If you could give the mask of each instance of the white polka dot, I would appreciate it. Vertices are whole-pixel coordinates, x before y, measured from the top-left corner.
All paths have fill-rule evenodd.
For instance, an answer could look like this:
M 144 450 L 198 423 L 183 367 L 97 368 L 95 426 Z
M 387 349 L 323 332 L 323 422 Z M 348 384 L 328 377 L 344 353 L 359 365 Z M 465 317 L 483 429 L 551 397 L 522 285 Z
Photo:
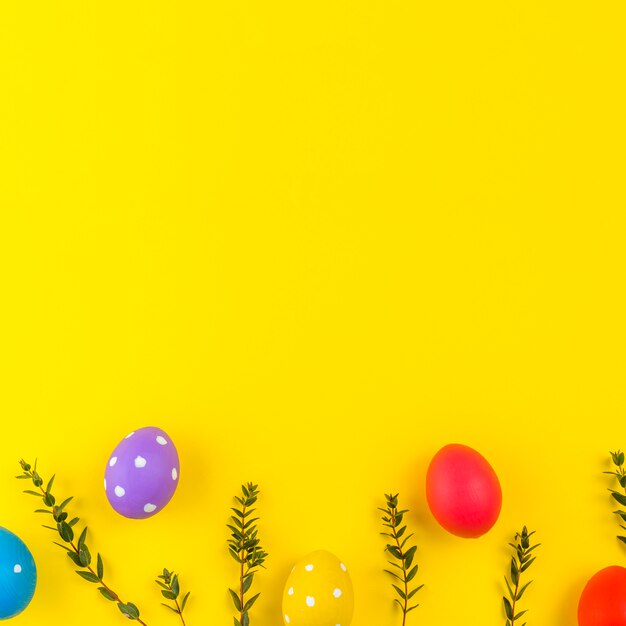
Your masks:
M 333 596 L 336 598 L 340 598 L 342 594 L 342 590 L 338 588 L 335 588 L 333 592 Z
M 141 456 L 137 456 L 134 461 L 134 464 L 136 468 L 142 468 L 146 467 L 147 462 L 145 458 Z
M 315 605 L 315 598 L 311 596 L 307 596 L 306 599 L 306 603 L 308 607 L 314 607 Z
M 156 506 L 156 505 L 149 503 L 148 503 L 142 508 L 144 508 L 144 512 L 149 513 L 151 513 L 155 511 L 157 507 Z
M 177 480 L 178 474 L 177 469 L 175 468 L 173 468 L 171 474 L 173 480 Z
M 114 457 L 111 458 L 109 462 L 109 466 L 111 467 L 115 466 L 116 462 L 117 462 L 118 458 L 114 456 Z
M 22 572 L 22 568 L 20 564 L 15 564 L 13 569 L 14 573 L 18 574 Z
M 309 571 L 313 571 L 314 567 L 313 564 L 309 564 L 305 566 L 305 570 L 311 572 Z
M 160 435 L 156 437 L 157 444 L 158 443 L 163 446 L 167 444 L 168 443 L 166 439 Z
M 106 492 L 107 489 L 107 482 L 105 477 L 104 482 L 104 488 Z
M 285 613 L 284 618 L 286 623 L 288 624 L 290 623 L 290 619 L 288 615 L 286 614 Z
M 121 497 L 123 497 L 125 494 L 126 493 L 124 488 L 118 485 L 118 486 L 115 487 L 114 491 L 116 496 Z
M 342 563 L 340 563 L 340 566 L 343 571 L 346 572 L 347 570 L 346 566 Z
M 288 591 L 288 595 L 292 596 L 293 594 L 294 596 L 294 588 L 292 587 L 290 587 Z
M 134 431 L 130 433 L 124 438 L 127 439 L 131 437 L 135 434 L 135 431 Z

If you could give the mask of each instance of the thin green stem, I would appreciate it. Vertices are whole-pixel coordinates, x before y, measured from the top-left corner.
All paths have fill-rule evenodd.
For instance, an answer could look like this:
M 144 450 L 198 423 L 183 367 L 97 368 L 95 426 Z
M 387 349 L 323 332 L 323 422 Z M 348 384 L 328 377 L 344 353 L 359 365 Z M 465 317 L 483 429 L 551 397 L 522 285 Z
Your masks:
M 514 595 L 512 603 L 512 613 L 513 617 L 511 621 L 511 626 L 514 626 L 515 622 L 515 615 L 516 603 L 518 598 L 519 586 L 519 576 L 515 585 Z
M 240 601 L 241 605 L 239 622 L 243 625 L 244 615 L 244 605 L 245 607 L 244 598 L 245 594 L 244 589 L 244 582 L 245 572 L 244 571 L 246 563 L 246 550 L 243 546 L 240 555 Z M 242 545 L 245 546 L 247 539 L 247 537 L 245 528 L 247 509 L 246 505 L 244 500 L 242 511 L 242 528 L 243 538 Z
M 405 626 L 407 614 L 408 602 L 408 593 L 407 572 L 405 564 L 404 555 L 397 532 L 396 516 L 397 512 L 397 507 L 393 507 L 391 510 L 391 515 L 393 530 L 393 537 L 396 543 L 398 550 L 402 556 L 401 560 L 402 566 L 404 590 L 404 604 L 402 608 L 403 613 L 402 626 Z
M 106 591 L 113 596 L 116 602 L 123 605 L 126 604 L 121 600 L 119 595 L 114 591 L 100 578 L 95 570 L 89 565 L 84 567 L 94 576 L 98 578 L 99 582 Z M 75 541 L 62 540 L 69 545 L 76 556 L 80 556 L 80 552 L 78 546 L 73 542 Z M 52 495 L 41 485 L 37 484 L 36 486 L 41 493 L 45 501 Z M 24 470 L 29 475 L 31 479 L 35 479 L 35 469 L 31 470 Z M 148 626 L 139 616 L 133 621 L 136 621 L 143 626 Z M 54 506 L 47 506 L 52 510 Z
M 178 601 L 177 597 L 174 601 L 179 615 L 182 622 L 183 626 L 186 626 L 184 616 L 183 618 L 183 613 Z

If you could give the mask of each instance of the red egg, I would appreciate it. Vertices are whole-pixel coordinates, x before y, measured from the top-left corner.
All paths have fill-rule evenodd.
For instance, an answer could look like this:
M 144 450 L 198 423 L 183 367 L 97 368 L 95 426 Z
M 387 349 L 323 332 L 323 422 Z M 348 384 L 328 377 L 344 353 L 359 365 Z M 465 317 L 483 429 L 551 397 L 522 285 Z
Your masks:
M 430 463 L 426 479 L 426 496 L 432 514 L 442 527 L 454 535 L 466 538 L 476 538 L 486 533 L 497 521 L 502 506 L 502 491 L 497 475 L 485 458 L 472 448 L 459 444 L 450 444 L 439 450 Z
M 626 626 L 626 568 L 619 566 L 610 566 L 599 571 L 588 581 L 580 597 L 578 608 L 578 626 Z

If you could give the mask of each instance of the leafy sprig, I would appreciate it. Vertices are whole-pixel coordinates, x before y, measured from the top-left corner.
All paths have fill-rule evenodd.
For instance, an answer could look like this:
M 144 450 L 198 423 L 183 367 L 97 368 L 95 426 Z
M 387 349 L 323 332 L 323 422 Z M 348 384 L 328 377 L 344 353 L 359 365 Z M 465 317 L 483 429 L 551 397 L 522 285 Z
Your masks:
M 74 528 L 80 520 L 77 516 L 69 519 L 69 514 L 66 509 L 68 504 L 72 501 L 73 496 L 68 497 L 59 504 L 52 492 L 55 475 L 48 481 L 44 490 L 44 480 L 37 471 L 37 462 L 32 466 L 21 459 L 20 463 L 23 473 L 15 478 L 31 481 L 36 490 L 28 489 L 23 492 L 41 499 L 45 508 L 39 508 L 34 512 L 49 515 L 53 518 L 55 526 L 45 525 L 44 527 L 58 534 L 63 544 L 56 541 L 52 542 L 63 549 L 74 565 L 80 569 L 75 570 L 77 575 L 90 583 L 97 584 L 99 592 L 108 600 L 116 603 L 120 611 L 128 618 L 146 626 L 145 622 L 140 618 L 140 612 L 136 605 L 131 602 L 123 602 L 119 595 L 104 581 L 104 564 L 100 553 L 97 554 L 96 569 L 92 567 L 92 556 L 86 542 L 87 534 L 86 525 L 76 541 Z
M 259 592 L 246 600 L 246 596 L 252 585 L 254 577 L 260 568 L 265 568 L 264 563 L 268 555 L 260 544 L 256 522 L 260 518 L 251 516 L 257 509 L 251 508 L 257 501 L 259 493 L 258 486 L 250 483 L 241 487 L 242 495 L 234 497 L 239 506 L 231 509 L 234 513 L 230 518 L 231 523 L 226 525 L 231 532 L 231 537 L 227 543 L 229 552 L 236 562 L 240 564 L 239 586 L 238 590 L 228 589 L 238 616 L 234 618 L 234 626 L 249 626 L 249 611 L 260 596 Z
M 520 533 L 516 533 L 515 537 L 516 543 L 509 543 L 514 552 L 511 558 L 510 573 L 510 582 L 505 575 L 505 582 L 507 587 L 508 595 L 503 597 L 503 601 L 506 618 L 506 626 L 515 626 L 516 621 L 525 614 L 527 610 L 517 611 L 517 604 L 521 599 L 529 585 L 533 582 L 532 580 L 521 586 L 521 574 L 530 568 L 536 557 L 530 554 L 541 544 L 531 545 L 530 540 L 535 531 L 529 533 L 525 525 Z M 525 623 L 521 626 L 526 626 Z
M 624 493 L 613 489 L 609 489 L 614 500 L 623 507 L 626 507 L 626 471 L 624 467 L 625 455 L 618 449 L 616 452 L 610 452 L 611 458 L 613 463 L 616 468 L 614 471 L 604 472 L 605 474 L 614 475 L 618 482 Z M 626 531 L 626 527 L 623 522 L 626 522 L 626 510 L 621 509 L 613 512 L 620 518 L 620 527 Z M 621 542 L 626 543 L 626 536 L 622 536 L 618 535 L 617 537 Z
M 395 559 L 387 561 L 395 570 L 383 570 L 399 581 L 402 587 L 395 583 L 391 583 L 399 598 L 394 598 L 394 602 L 402 609 L 402 626 L 405 625 L 408 613 L 419 606 L 418 604 L 409 605 L 410 601 L 423 586 L 418 586 L 409 591 L 409 584 L 415 577 L 418 571 L 418 565 L 413 563 L 417 545 L 407 547 L 409 540 L 414 533 L 406 534 L 407 525 L 403 523 L 404 516 L 409 510 L 398 510 L 398 494 L 385 494 L 387 508 L 379 508 L 383 513 L 382 519 L 384 527 L 390 529 L 380 534 L 391 540 L 391 543 L 387 543 L 385 550 Z
M 191 592 L 187 592 L 180 603 L 178 599 L 180 595 L 180 587 L 178 575 L 164 568 L 162 573 L 155 582 L 162 588 L 161 593 L 163 597 L 171 601 L 173 605 L 162 603 L 162 605 L 179 615 L 183 626 L 186 626 L 183 613 Z

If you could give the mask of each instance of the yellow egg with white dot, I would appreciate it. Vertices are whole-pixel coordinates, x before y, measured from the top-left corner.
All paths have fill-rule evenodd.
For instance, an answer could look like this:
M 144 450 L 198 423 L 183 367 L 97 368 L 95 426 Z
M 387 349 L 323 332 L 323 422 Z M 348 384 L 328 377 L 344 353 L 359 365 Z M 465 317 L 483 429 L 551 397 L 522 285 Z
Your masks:
M 349 626 L 352 619 L 354 604 L 354 597 L 352 583 L 345 564 L 329 551 L 320 550 L 307 555 L 294 566 L 286 582 L 283 597 L 283 621 L 286 626 Z

